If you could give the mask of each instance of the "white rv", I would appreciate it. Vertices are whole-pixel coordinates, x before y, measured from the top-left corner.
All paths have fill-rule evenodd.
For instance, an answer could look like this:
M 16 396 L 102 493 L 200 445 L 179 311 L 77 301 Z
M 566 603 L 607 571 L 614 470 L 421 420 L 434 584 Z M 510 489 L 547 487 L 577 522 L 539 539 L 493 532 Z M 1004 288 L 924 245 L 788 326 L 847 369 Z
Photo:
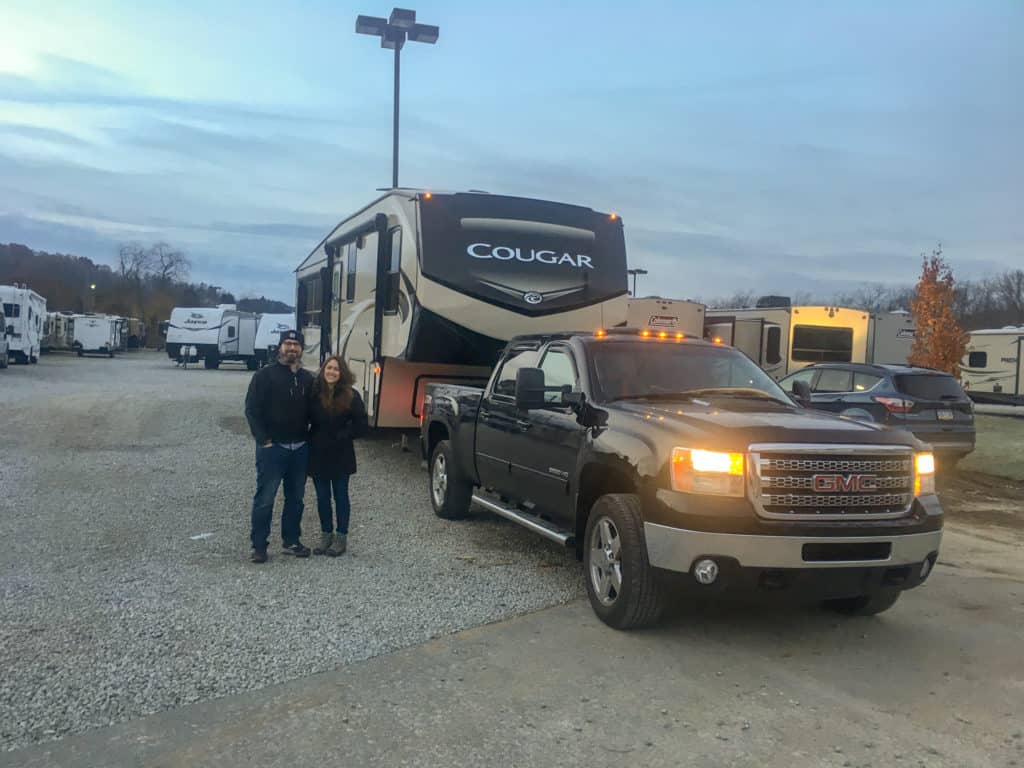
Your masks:
M 705 305 L 693 301 L 665 299 L 653 297 L 638 299 L 629 299 L 628 304 L 626 325 L 630 327 L 669 331 L 673 333 L 681 332 L 688 336 L 700 338 L 703 332 L 705 323 Z
M 974 400 L 998 402 L 1024 402 L 1024 325 L 1018 327 L 1009 326 L 999 329 L 989 329 L 970 332 L 966 354 L 961 367 L 962 384 Z
M 763 306 L 756 308 L 709 310 L 705 320 L 705 338 L 736 347 L 748 355 L 776 380 L 815 363 L 840 362 L 890 364 L 905 364 L 911 352 L 915 330 L 912 318 L 904 311 L 875 316 L 862 309 L 822 306 Z
M 197 358 L 203 358 L 206 369 L 216 369 L 224 361 L 244 362 L 251 371 L 258 367 L 255 354 L 256 314 L 238 311 L 235 304 L 227 304 L 212 308 L 173 308 L 168 327 L 165 346 L 169 359 L 178 360 L 182 346 L 195 347 L 197 351 Z
M 72 348 L 80 358 L 86 354 L 99 354 L 113 358 L 115 354 L 121 347 L 121 334 L 122 318 L 99 314 L 74 315 Z
M 7 369 L 9 362 L 9 345 L 7 331 L 7 326 L 2 304 L 0 304 L 0 369 Z
M 0 286 L 0 301 L 5 316 L 10 358 L 17 362 L 25 364 L 38 362 L 42 344 L 44 322 L 46 315 L 46 299 L 25 286 Z
M 426 383 L 440 381 L 483 384 L 507 340 L 517 334 L 616 326 L 625 323 L 627 306 L 626 254 L 621 218 L 574 205 L 480 193 L 443 193 L 394 188 L 336 226 L 297 268 L 297 322 L 306 340 L 305 365 L 315 368 L 329 352 L 341 355 L 353 372 L 373 425 L 380 427 L 411 427 L 418 424 Z
M 258 319 L 255 343 L 255 354 L 258 365 L 261 367 L 274 359 L 276 354 L 276 350 L 281 332 L 295 329 L 295 316 L 291 314 L 261 314 Z

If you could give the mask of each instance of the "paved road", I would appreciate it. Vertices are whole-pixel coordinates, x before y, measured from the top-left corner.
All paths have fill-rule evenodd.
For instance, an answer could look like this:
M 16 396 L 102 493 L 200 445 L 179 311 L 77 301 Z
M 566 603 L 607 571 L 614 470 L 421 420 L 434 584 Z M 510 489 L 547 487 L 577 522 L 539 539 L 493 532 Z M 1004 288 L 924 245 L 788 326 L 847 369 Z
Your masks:
M 954 525 L 947 532 L 943 561 L 926 587 L 904 595 L 897 607 L 880 618 L 848 620 L 813 611 L 704 606 L 679 611 L 664 628 L 621 634 L 599 624 L 582 601 L 476 629 L 326 673 L 247 694 L 202 703 L 0 757 L 0 766 L 248 766 L 252 765 L 467 766 L 617 765 L 672 766 L 1009 766 L 1024 765 L 1024 569 L 1020 526 L 967 527 Z

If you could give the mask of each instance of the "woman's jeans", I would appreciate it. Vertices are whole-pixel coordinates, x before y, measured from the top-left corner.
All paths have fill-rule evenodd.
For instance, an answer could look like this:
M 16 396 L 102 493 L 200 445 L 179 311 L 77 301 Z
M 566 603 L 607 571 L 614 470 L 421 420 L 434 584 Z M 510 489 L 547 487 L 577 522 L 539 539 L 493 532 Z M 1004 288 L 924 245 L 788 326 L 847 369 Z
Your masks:
M 349 526 L 350 512 L 349 485 L 350 475 L 343 475 L 339 478 L 332 480 L 313 479 L 317 500 L 317 506 L 322 532 L 329 533 L 335 530 L 340 535 L 347 535 Z M 337 514 L 337 527 L 333 525 L 331 498 L 332 490 Z

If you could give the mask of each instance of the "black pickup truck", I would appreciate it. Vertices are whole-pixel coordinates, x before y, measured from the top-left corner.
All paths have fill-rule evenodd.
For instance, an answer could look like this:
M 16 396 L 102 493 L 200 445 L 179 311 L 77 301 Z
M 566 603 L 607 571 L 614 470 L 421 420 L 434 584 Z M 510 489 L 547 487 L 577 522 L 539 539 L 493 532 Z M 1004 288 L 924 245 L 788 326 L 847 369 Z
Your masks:
M 588 595 L 597 616 L 616 629 L 655 623 L 668 599 L 686 589 L 704 595 L 781 595 L 820 602 L 847 613 L 876 614 L 894 605 L 901 591 L 921 585 L 936 563 L 944 514 L 935 493 L 934 458 L 910 433 L 811 411 L 800 401 L 807 393 L 791 397 L 740 351 L 666 331 L 624 330 L 517 337 L 510 342 L 485 389 L 439 384 L 428 385 L 422 420 L 421 448 L 429 470 L 430 497 L 438 517 L 461 518 L 475 505 L 512 520 L 562 545 L 574 547 L 585 567 Z

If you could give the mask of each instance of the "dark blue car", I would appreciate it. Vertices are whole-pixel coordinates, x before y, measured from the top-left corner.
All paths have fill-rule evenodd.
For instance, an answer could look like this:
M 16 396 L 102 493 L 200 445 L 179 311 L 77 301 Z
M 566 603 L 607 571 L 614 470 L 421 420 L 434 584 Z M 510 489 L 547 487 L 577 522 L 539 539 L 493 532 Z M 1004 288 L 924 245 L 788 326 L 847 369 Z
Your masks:
M 954 377 L 942 372 L 910 366 L 840 363 L 809 366 L 782 379 L 779 384 L 787 391 L 793 391 L 794 381 L 805 381 L 811 390 L 812 407 L 862 421 L 868 421 L 910 431 L 919 439 L 930 444 L 939 458 L 952 465 L 975 448 L 975 427 L 973 405 Z

